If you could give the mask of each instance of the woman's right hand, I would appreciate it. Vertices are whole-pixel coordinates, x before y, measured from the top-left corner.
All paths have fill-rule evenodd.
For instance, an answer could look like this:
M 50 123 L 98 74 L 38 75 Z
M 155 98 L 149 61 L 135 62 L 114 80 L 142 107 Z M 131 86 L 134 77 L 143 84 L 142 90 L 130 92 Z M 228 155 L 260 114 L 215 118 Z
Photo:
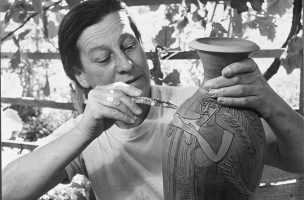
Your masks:
M 109 85 L 97 86 L 89 92 L 86 107 L 83 114 L 82 118 L 80 122 L 76 128 L 84 134 L 94 139 L 100 135 L 104 131 L 111 127 L 115 123 L 118 121 L 125 124 L 132 124 L 136 121 L 137 117 L 142 111 L 138 105 L 133 101 L 131 97 L 137 97 L 141 95 L 142 91 L 130 85 L 126 84 L 122 82 L 117 82 Z

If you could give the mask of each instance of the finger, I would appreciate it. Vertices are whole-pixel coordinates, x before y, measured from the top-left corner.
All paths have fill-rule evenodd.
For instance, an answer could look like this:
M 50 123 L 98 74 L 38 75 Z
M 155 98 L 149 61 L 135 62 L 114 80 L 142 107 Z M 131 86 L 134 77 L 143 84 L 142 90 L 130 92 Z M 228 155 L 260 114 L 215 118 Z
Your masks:
M 254 61 L 252 59 L 248 58 L 249 59 L 242 60 L 231 64 L 226 67 L 222 70 L 222 75 L 225 77 L 232 77 L 238 74 L 247 73 L 253 72 L 258 69 L 258 67 Z
M 104 107 L 103 110 L 102 108 L 103 112 L 102 114 L 105 118 L 112 119 L 115 121 L 119 121 L 129 124 L 131 124 L 135 122 L 137 118 L 133 118 L 126 114 L 116 109 L 108 107 Z
M 123 113 L 123 114 L 128 116 L 131 119 L 136 120 L 137 118 L 133 112 L 129 109 L 129 107 L 124 104 L 119 98 L 111 96 L 107 96 L 109 97 L 106 97 L 106 101 L 104 102 L 99 102 L 99 104 L 106 106 L 104 107 L 113 108 L 111 109 L 119 111 L 119 113 Z
M 90 97 L 88 98 L 92 99 L 93 104 L 97 103 L 99 106 L 106 107 L 118 110 L 119 112 L 124 113 L 124 114 L 129 116 L 129 118 L 134 119 L 136 120 L 137 118 L 134 114 L 129 108 L 129 107 L 124 104 L 120 99 L 122 96 L 126 96 L 120 91 L 111 89 L 112 90 L 103 90 L 95 88 L 94 90 L 93 90 L 89 93 Z
M 121 82 L 117 82 L 113 84 L 113 89 L 122 91 L 125 94 L 129 96 L 140 96 L 142 93 L 143 92 L 139 89 L 131 85 L 126 84 L 126 83 Z
M 223 87 L 227 86 L 226 87 L 231 85 L 228 80 L 228 79 L 222 76 L 220 76 L 209 80 L 204 83 L 203 88 L 207 90 L 208 91 L 212 90 L 210 89 L 215 89 Z
M 110 92 L 113 96 L 114 100 L 113 98 L 114 103 L 116 101 L 118 101 L 122 103 L 126 106 L 128 113 L 131 110 L 133 113 L 138 115 L 141 114 L 142 110 L 140 108 L 129 96 L 125 95 L 122 91 L 116 90 L 111 89 Z
M 241 82 L 241 77 L 239 76 L 230 78 L 222 77 L 224 76 L 220 76 L 209 80 L 204 83 L 203 88 L 209 91 L 212 89 L 216 89 L 220 88 L 227 87 L 238 84 Z
M 242 84 L 250 84 L 254 82 L 258 79 L 262 77 L 263 76 L 259 73 L 248 73 L 244 74 L 236 75 L 235 76 L 228 78 L 222 76 L 212 79 L 209 80 L 205 82 L 203 88 L 209 91 L 212 89 L 216 89 L 226 87 Z
M 244 107 L 251 108 L 258 102 L 258 97 L 256 96 L 249 96 L 247 97 L 238 98 L 228 97 L 219 97 L 217 100 L 220 104 L 225 106 L 240 107 Z
M 121 101 L 135 114 L 137 115 L 141 114 L 142 110 L 141 109 L 135 102 L 135 101 L 128 96 L 125 95 L 121 97 L 120 100 Z
M 251 85 L 236 85 L 232 86 L 218 89 L 211 89 L 208 93 L 210 97 L 242 97 L 253 96 L 258 95 L 258 91 L 257 91 L 255 86 Z

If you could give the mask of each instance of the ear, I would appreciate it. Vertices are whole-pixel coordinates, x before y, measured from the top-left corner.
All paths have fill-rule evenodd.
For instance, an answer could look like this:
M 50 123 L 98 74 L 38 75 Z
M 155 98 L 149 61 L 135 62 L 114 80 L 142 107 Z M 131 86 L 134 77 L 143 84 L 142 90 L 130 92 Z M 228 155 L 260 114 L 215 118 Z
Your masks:
M 75 71 L 75 77 L 79 83 L 80 83 L 83 88 L 89 88 L 91 87 L 88 81 L 87 80 L 87 79 L 85 75 L 82 71 L 78 69 L 74 69 Z

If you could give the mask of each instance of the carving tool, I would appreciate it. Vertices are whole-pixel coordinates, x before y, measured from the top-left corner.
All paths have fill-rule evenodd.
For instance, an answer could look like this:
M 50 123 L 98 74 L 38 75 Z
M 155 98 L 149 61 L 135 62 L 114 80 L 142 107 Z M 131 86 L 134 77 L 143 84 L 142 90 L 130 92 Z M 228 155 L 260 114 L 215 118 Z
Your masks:
M 146 97 L 132 97 L 132 100 L 137 103 L 141 104 L 145 104 L 147 105 L 161 107 L 173 109 L 178 109 L 179 107 L 179 106 L 169 101 L 166 101 L 155 99 L 150 98 Z

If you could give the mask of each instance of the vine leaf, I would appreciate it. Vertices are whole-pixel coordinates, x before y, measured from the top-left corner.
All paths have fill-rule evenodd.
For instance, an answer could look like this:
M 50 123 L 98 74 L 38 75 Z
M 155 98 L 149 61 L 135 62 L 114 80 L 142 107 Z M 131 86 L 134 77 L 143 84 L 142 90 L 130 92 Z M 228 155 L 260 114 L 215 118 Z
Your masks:
M 50 90 L 49 77 L 47 71 L 45 76 L 46 80 L 45 85 L 43 88 L 43 92 L 44 96 L 48 97 L 50 94 Z
M 13 40 L 15 44 L 19 49 L 20 47 L 19 42 L 19 38 L 18 40 L 15 36 L 13 36 Z
M 175 5 L 170 5 L 166 10 L 166 15 L 165 13 L 166 20 L 167 18 L 170 22 L 170 24 L 172 24 L 176 22 L 175 18 L 174 20 L 175 16 L 179 13 L 179 6 Z
M 204 5 L 208 4 L 207 3 L 207 0 L 198 0 Z
M 192 14 L 192 21 L 195 22 L 201 22 L 201 26 L 204 28 L 206 28 L 207 23 L 208 11 L 204 9 L 205 10 L 199 9 L 195 10 Z
M 53 38 L 57 36 L 57 32 L 58 32 L 57 28 L 54 22 L 55 21 L 49 21 L 48 24 L 48 34 L 49 38 Z
M 10 8 L 6 13 L 4 19 L 5 24 L 9 24 L 8 23 L 12 15 L 12 11 Z
M 302 66 L 303 62 L 303 48 L 302 43 L 303 45 L 303 39 L 300 37 L 296 37 L 296 36 L 291 38 L 288 44 L 286 57 L 281 59 L 281 63 L 282 65 L 285 69 L 287 74 L 290 74 L 294 69 L 299 68 Z
M 246 4 L 247 0 L 245 1 L 243 0 L 239 1 L 241 0 L 231 0 L 231 7 L 237 10 L 238 13 L 240 13 L 248 11 L 248 6 Z
M 173 71 L 166 76 L 163 81 L 165 83 L 170 86 L 178 86 L 180 83 L 180 74 L 177 69 L 173 69 Z
M 158 33 L 155 38 L 155 42 L 156 41 L 158 45 L 168 48 L 176 41 L 176 38 L 173 38 L 172 35 L 175 30 L 173 26 L 163 26 L 161 30 Z
M 30 29 L 26 29 L 26 30 L 22 32 L 18 35 L 18 39 L 21 40 L 23 40 L 26 35 L 31 31 Z
M 154 12 L 158 10 L 160 6 L 161 5 L 150 5 L 149 7 L 150 11 Z
M 261 11 L 262 7 L 261 9 L 262 3 L 265 1 L 263 0 L 231 0 L 231 7 L 237 10 L 238 13 L 240 13 L 248 11 L 247 1 L 248 2 L 250 2 L 252 8 L 257 11 Z
M 32 4 L 35 11 L 39 13 L 42 13 L 42 1 L 40 0 L 32 0 Z
M 12 18 L 15 22 L 22 23 L 26 17 L 27 15 L 27 10 L 22 9 L 18 9 L 12 16 Z
M 1 36 L 7 35 L 6 34 L 6 32 L 5 32 L 3 27 L 5 26 L 5 22 L 1 20 L 0 23 L 0 28 L 1 26 L 0 31 Z
M 6 13 L 5 15 L 4 22 L 5 20 L 5 24 L 9 24 L 8 23 L 12 17 L 12 16 L 17 8 L 18 4 L 19 1 L 14 1 L 14 2 L 10 7 Z
M 151 79 L 154 80 L 155 84 L 158 85 L 162 85 L 163 73 L 161 70 L 161 66 L 160 61 L 162 47 L 158 45 L 155 48 L 155 52 L 153 52 L 151 59 L 153 64 L 153 68 L 150 71 Z
M 199 14 L 198 10 L 197 10 L 193 12 L 192 16 L 192 20 L 193 22 L 197 22 L 203 19 L 203 17 Z
M 223 37 L 225 32 L 226 34 L 227 32 L 227 30 L 222 26 L 223 25 L 217 22 L 213 22 L 212 25 L 212 30 L 210 36 L 211 37 Z
M 10 62 L 11 63 L 11 67 L 13 70 L 17 69 L 19 65 L 21 62 L 21 53 L 19 47 L 16 52 L 14 54 Z
M 55 15 L 56 20 L 59 22 L 61 22 L 64 16 L 62 13 L 58 12 L 56 12 Z
M 0 11 L 3 12 L 4 12 L 8 10 L 9 10 L 11 4 L 10 3 L 8 0 L 1 0 L 0 6 L 1 4 L 0 9 Z
M 279 16 L 283 16 L 286 12 L 286 10 L 291 8 L 293 3 L 293 0 L 273 0 L 270 2 L 268 2 L 267 11 L 270 14 L 276 15 L 274 14 L 279 14 Z
M 178 28 L 179 32 L 183 32 L 183 30 L 187 25 L 189 22 L 188 18 L 186 17 L 188 16 L 184 16 L 177 24 L 177 30 Z
M 189 4 L 193 4 L 197 7 L 199 7 L 199 4 L 197 0 L 186 0 L 186 5 L 189 6 L 191 5 Z
M 275 37 L 276 33 L 276 29 L 277 25 L 275 24 L 274 19 L 272 16 L 267 15 L 265 16 L 256 16 L 256 19 L 249 23 L 249 27 L 252 28 L 258 28 L 260 33 L 262 36 L 266 36 L 269 40 L 273 41 Z
M 261 11 L 263 2 L 265 1 L 263 0 L 250 0 L 251 7 L 255 10 L 257 11 Z

